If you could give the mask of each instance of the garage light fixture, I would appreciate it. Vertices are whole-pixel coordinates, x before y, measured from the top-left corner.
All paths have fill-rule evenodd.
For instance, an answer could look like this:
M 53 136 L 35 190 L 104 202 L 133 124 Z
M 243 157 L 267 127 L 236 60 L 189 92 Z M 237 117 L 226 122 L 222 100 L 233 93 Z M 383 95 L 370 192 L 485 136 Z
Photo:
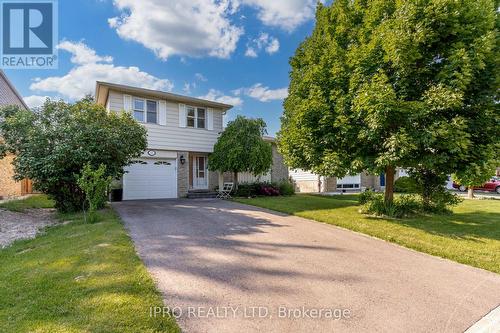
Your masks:
M 183 154 L 182 156 L 181 154 L 180 159 L 181 166 L 182 165 L 184 165 L 186 161 Z

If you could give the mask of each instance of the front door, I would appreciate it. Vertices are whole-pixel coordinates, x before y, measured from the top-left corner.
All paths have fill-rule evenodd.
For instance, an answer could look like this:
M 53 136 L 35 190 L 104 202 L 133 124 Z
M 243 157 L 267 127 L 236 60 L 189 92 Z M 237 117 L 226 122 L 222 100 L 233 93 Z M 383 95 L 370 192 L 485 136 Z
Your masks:
M 208 189 L 208 178 L 207 161 L 207 157 L 205 156 L 194 156 L 193 180 L 193 188 L 196 189 Z

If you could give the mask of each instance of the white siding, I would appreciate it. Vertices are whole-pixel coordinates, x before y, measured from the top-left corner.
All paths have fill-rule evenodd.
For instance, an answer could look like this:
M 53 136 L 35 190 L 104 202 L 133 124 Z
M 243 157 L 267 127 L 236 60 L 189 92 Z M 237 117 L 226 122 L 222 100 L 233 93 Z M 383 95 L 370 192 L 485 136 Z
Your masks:
M 222 110 L 218 109 L 213 109 L 213 130 L 189 128 L 183 128 L 179 127 L 179 103 L 166 100 L 166 125 L 152 124 L 144 124 L 148 131 L 148 148 L 153 149 L 158 149 L 180 151 L 205 152 L 212 152 L 220 132 L 223 130 L 223 117 Z M 109 96 L 110 111 L 120 111 L 124 109 L 124 100 L 122 92 L 110 91 Z M 204 105 L 194 105 L 198 107 Z
M 124 108 L 123 94 L 112 91 L 110 91 L 109 94 L 108 98 L 109 108 L 111 111 L 122 111 Z
M 269 172 L 263 175 L 255 176 L 252 174 L 247 172 L 238 174 L 238 182 L 241 183 L 245 183 L 264 182 L 271 182 L 271 171 L 269 171 Z
M 360 184 L 361 182 L 361 174 L 356 174 L 358 175 L 349 175 L 342 178 L 338 178 L 337 181 L 337 185 L 342 184 Z
M 398 169 L 398 176 L 401 177 L 407 177 L 408 175 L 408 174 L 407 170 L 403 169 Z
M 301 169 L 291 169 L 290 171 L 289 169 L 289 174 L 292 179 L 296 181 L 317 181 L 318 179 L 318 175 Z

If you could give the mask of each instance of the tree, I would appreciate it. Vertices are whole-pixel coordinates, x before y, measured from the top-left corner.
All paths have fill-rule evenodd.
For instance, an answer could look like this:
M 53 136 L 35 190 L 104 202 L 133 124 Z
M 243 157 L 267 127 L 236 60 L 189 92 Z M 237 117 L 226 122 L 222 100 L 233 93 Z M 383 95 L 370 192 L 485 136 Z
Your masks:
M 123 173 L 123 169 L 132 158 L 139 157 L 147 146 L 146 131 L 143 126 L 137 123 L 129 113 L 108 113 L 102 106 L 96 105 L 90 96 L 74 104 L 48 100 L 41 109 L 34 112 L 14 107 L 6 107 L 0 111 L 0 118 L 5 119 L 0 125 L 0 135 L 4 141 L 0 146 L 0 151 L 15 153 L 15 158 L 13 162 L 16 180 L 28 178 L 34 182 L 35 188 L 51 196 L 56 202 L 56 207 L 62 211 L 74 211 L 82 209 L 85 201 L 85 195 L 77 183 L 83 166 L 87 164 L 93 169 L 97 169 L 101 164 L 105 166 L 105 177 L 119 178 Z
M 467 186 L 468 192 L 468 198 L 473 200 L 474 196 L 474 186 L 480 186 L 489 180 L 494 172 L 495 168 L 498 166 L 499 160 L 496 154 L 499 150 L 491 152 L 491 160 L 484 162 L 474 162 L 470 163 L 467 169 L 459 171 L 453 175 L 454 181 L 461 185 Z
M 208 165 L 211 171 L 232 172 L 234 176 L 235 189 L 238 185 L 238 173 L 243 172 L 249 172 L 255 175 L 263 174 L 271 168 L 272 162 L 272 149 L 271 144 L 263 140 L 262 136 L 266 134 L 266 123 L 261 119 L 251 119 L 239 116 L 233 121 L 229 122 L 226 128 L 219 138 L 214 147 L 214 151 L 209 157 Z
M 106 193 L 112 180 L 111 176 L 105 176 L 106 165 L 101 164 L 98 169 L 94 170 L 89 164 L 85 164 L 82 169 L 81 174 L 77 179 L 77 184 L 84 193 L 86 202 L 88 207 L 88 219 L 86 214 L 84 214 L 85 220 L 93 223 L 97 221 L 96 211 L 101 208 L 103 208 L 106 202 Z
M 496 106 L 498 77 L 498 43 L 495 25 L 496 9 L 494 0 L 462 0 L 393 1 L 389 0 L 363 1 L 335 0 L 331 6 L 318 5 L 315 30 L 299 47 L 290 61 L 291 68 L 289 94 L 284 103 L 285 110 L 278 138 L 279 149 L 291 167 L 311 170 L 321 175 L 342 177 L 349 173 L 357 173 L 366 170 L 375 174 L 386 172 L 385 203 L 392 202 L 395 167 L 401 167 L 422 173 L 423 188 L 431 189 L 445 175 L 466 167 L 475 151 L 489 150 L 499 137 L 498 110 Z M 425 196 L 430 192 L 424 189 L 421 194 Z

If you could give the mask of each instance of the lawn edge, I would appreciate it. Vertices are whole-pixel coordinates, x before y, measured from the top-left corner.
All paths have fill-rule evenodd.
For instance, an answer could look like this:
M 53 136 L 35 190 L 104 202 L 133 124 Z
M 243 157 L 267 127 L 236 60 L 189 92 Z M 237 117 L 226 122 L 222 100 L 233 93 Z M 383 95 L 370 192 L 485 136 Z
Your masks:
M 342 230 L 355 233 L 359 235 L 384 242 L 398 247 L 404 249 L 409 250 L 417 254 L 428 256 L 438 259 L 450 262 L 451 263 L 458 264 L 467 268 L 471 268 L 480 270 L 498 276 L 500 275 L 500 273 L 494 272 L 483 268 L 465 264 L 451 259 L 442 257 L 425 252 L 422 252 L 412 248 L 384 239 L 357 231 L 333 224 L 317 220 L 311 219 L 296 215 L 259 206 L 245 203 L 233 199 L 232 202 L 252 207 L 257 207 L 271 213 L 275 213 L 277 212 L 286 216 L 291 216 L 302 219 L 309 222 L 315 223 L 319 223 L 329 227 L 337 228 Z

